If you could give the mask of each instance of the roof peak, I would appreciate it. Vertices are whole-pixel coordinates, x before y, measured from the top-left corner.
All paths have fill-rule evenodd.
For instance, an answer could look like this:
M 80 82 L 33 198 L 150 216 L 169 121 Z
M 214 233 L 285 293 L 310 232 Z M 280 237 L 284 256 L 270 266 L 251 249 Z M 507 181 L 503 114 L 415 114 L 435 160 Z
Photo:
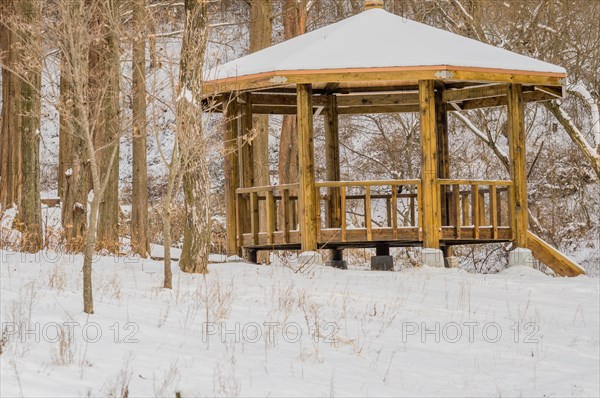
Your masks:
M 383 9 L 383 0 L 364 0 L 364 10 L 377 9 Z

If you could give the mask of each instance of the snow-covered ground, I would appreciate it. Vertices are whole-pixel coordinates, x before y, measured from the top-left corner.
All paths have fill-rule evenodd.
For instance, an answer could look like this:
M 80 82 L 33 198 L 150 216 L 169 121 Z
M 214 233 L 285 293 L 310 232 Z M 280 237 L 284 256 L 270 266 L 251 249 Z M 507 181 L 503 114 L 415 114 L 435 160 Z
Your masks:
M 3 340 L 0 358 L 0 396 L 124 396 L 170 396 L 179 390 L 183 397 L 200 396 L 592 396 L 600 396 L 599 279 L 590 277 L 552 278 L 532 269 L 509 269 L 495 275 L 470 274 L 458 269 L 409 269 L 396 272 L 372 272 L 356 267 L 348 271 L 316 266 L 296 273 L 290 265 L 259 266 L 240 263 L 212 264 L 206 277 L 181 274 L 174 263 L 174 290 L 162 290 L 162 262 L 100 256 L 94 264 L 95 315 L 82 314 L 81 257 L 46 253 L 35 256 L 0 251 L 1 313 Z M 65 331 L 60 339 L 59 326 Z

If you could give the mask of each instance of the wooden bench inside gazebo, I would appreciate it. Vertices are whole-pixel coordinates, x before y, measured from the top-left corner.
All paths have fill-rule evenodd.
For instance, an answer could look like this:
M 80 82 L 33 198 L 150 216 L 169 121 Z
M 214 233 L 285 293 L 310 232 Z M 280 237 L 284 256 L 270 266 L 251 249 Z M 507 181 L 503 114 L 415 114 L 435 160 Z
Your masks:
M 531 252 L 561 275 L 576 275 L 583 272 L 577 265 L 528 231 L 524 103 L 563 98 L 566 72 L 563 68 L 405 19 L 384 11 L 378 0 L 367 0 L 363 13 L 241 58 L 209 71 L 203 90 L 211 108 L 223 112 L 227 121 L 225 136 L 225 187 L 228 252 L 245 256 L 254 262 L 258 250 L 298 250 L 311 254 L 320 249 L 331 249 L 333 261 L 341 261 L 343 248 L 362 247 L 376 248 L 378 257 L 389 255 L 389 247 L 423 246 L 423 264 L 442 266 L 453 245 L 513 241 L 515 249 L 510 257 L 511 264 L 529 264 Z M 338 115 L 379 114 L 377 113 L 418 112 L 420 116 L 421 170 L 414 178 L 402 180 L 340 181 Z M 508 140 L 510 164 L 510 180 L 449 179 L 448 112 L 503 106 L 508 110 Z M 253 132 L 253 114 L 296 115 L 299 152 L 299 181 L 293 185 L 255 186 L 251 144 L 244 138 Z M 324 118 L 325 138 L 326 181 L 315 181 L 313 122 L 317 117 Z M 363 221 L 358 225 L 349 218 L 348 205 L 357 201 L 364 212 Z

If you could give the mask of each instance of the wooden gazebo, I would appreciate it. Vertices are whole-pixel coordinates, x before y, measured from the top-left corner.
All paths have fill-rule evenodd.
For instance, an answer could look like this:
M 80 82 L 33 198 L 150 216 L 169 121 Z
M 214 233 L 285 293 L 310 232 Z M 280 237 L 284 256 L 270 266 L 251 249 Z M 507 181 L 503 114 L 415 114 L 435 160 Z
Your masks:
M 513 241 L 516 248 L 510 257 L 511 264 L 528 264 L 532 252 L 561 275 L 575 275 L 583 272 L 576 265 L 528 231 L 527 188 L 525 161 L 524 103 L 563 98 L 566 72 L 563 68 L 409 20 L 384 11 L 378 0 L 367 0 L 367 10 L 357 15 L 230 62 L 208 72 L 203 88 L 206 99 L 227 116 L 228 128 L 224 136 L 228 249 L 230 254 L 241 254 L 243 250 L 249 260 L 256 261 L 257 250 L 299 250 L 313 254 L 318 249 L 332 249 L 334 263 L 341 260 L 342 249 L 350 247 L 375 247 L 379 257 L 389 255 L 389 247 L 423 246 L 423 264 L 442 266 L 451 245 Z M 340 181 L 338 115 L 390 113 L 419 111 L 422 155 L 421 175 L 408 180 Z M 508 107 L 510 160 L 510 180 L 485 180 L 449 179 L 447 113 L 494 106 Z M 251 145 L 241 139 L 253 129 L 252 122 L 254 114 L 297 115 L 299 154 L 299 181 L 295 184 L 272 186 L 255 186 Z M 323 116 L 325 123 L 327 181 L 316 181 L 314 163 L 313 120 Z M 346 207 L 350 200 L 361 201 L 365 213 L 364 225 L 348 225 Z M 372 223 L 372 204 L 375 200 L 385 203 L 385 223 Z

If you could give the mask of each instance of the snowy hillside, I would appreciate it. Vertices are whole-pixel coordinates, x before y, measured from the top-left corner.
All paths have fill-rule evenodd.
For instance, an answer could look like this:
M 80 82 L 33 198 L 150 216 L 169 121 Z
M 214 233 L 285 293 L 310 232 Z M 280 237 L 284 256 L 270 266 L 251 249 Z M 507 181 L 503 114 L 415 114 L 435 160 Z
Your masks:
M 322 266 L 294 273 L 292 264 L 267 267 L 247 264 L 212 264 L 206 277 L 181 274 L 175 264 L 174 291 L 161 290 L 162 263 L 149 260 L 99 257 L 94 265 L 96 313 L 89 317 L 82 313 L 80 259 L 47 253 L 36 256 L 3 251 L 0 271 L 3 336 L 0 363 L 2 396 L 126 396 L 174 396 L 178 390 L 184 396 L 442 396 L 598 396 L 600 392 L 599 280 L 591 277 L 551 278 L 531 269 L 512 268 L 495 275 L 470 274 L 458 269 L 409 269 L 394 273 L 371 272 L 359 267 L 344 272 Z

